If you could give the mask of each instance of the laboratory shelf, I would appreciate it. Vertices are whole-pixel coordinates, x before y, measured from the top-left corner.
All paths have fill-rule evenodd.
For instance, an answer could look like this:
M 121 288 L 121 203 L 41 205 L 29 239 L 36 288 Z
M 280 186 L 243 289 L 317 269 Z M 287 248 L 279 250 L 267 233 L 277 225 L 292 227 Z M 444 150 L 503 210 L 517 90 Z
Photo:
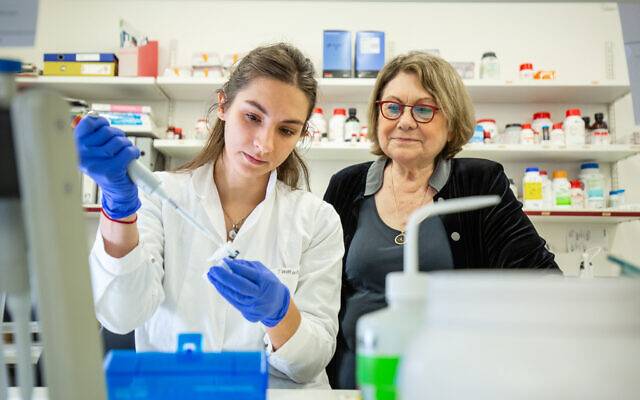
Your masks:
M 523 81 L 500 81 L 466 80 L 464 82 L 474 102 L 481 103 L 563 103 L 586 104 L 610 104 L 631 91 L 628 82 L 611 81 L 565 82 L 558 80 L 521 82 Z M 375 84 L 375 79 L 341 78 L 324 78 L 319 80 L 319 102 L 367 102 Z
M 151 100 L 206 101 L 214 98 L 216 90 L 222 87 L 225 80 L 218 78 L 188 77 L 88 77 L 41 76 L 37 77 L 18 77 L 19 86 L 34 86 L 48 88 L 70 97 L 92 100 L 128 100 L 147 101 Z M 464 80 L 465 84 L 474 102 L 485 103 L 563 103 L 586 104 L 609 104 L 630 92 L 629 82 L 613 81 L 565 82 L 560 80 L 544 81 L 500 81 Z M 318 82 L 319 94 L 318 102 L 354 102 L 363 103 L 367 102 L 375 84 L 375 79 L 343 78 L 319 78 Z
M 185 160 L 193 158 L 203 148 L 205 141 L 203 140 L 187 139 L 181 140 L 162 139 L 158 140 L 154 140 L 154 148 L 163 154 L 169 157 Z
M 155 77 L 77 77 L 55 76 L 39 76 L 37 77 L 17 77 L 18 87 L 30 87 L 43 88 L 55 91 L 67 97 L 96 101 L 109 100 L 119 100 L 129 102 L 133 100 L 140 101 L 160 101 L 168 99 L 157 84 Z
M 609 209 L 597 210 L 584 209 L 582 210 L 524 210 L 533 222 L 556 223 L 579 223 L 602 224 L 615 224 L 632 221 L 640 220 L 640 210 Z
M 193 77 L 157 77 L 157 84 L 166 95 L 172 100 L 185 101 L 203 101 L 213 99 L 217 90 L 221 88 L 225 81 L 224 79 Z
M 587 145 L 568 146 L 546 145 L 529 145 L 477 144 L 467 144 L 458 157 L 484 158 L 500 162 L 579 162 L 584 161 L 615 162 L 640 153 L 640 145 L 631 145 L 617 144 L 601 146 Z M 300 153 L 306 160 L 343 161 L 359 161 L 372 160 L 376 158 L 369 150 L 369 145 L 362 143 L 353 144 L 343 143 L 314 143 L 309 146 L 299 148 Z M 189 159 L 195 157 L 205 142 L 201 140 L 165 140 L 154 140 L 154 147 L 163 154 L 180 159 Z
M 459 156 L 464 157 L 484 158 L 501 162 L 579 162 L 586 161 L 609 162 L 616 162 L 640 153 L 640 145 L 617 144 L 605 145 L 550 145 L 545 144 L 535 145 L 477 144 L 467 144 L 463 149 Z

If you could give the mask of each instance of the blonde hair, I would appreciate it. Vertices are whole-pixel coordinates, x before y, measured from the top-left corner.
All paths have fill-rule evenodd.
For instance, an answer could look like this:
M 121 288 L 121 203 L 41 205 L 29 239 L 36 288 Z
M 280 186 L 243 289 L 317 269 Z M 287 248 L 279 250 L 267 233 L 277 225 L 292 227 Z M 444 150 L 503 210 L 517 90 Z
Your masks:
M 467 143 L 473 134 L 475 123 L 475 113 L 471 99 L 460 77 L 453 67 L 442 58 L 423 52 L 411 52 L 407 54 L 398 56 L 385 65 L 378 75 L 369 104 L 369 123 L 368 136 L 372 143 L 372 153 L 376 155 L 384 155 L 379 143 L 378 136 L 379 107 L 376 102 L 380 100 L 386 85 L 401 72 L 413 73 L 417 76 L 424 89 L 432 95 L 447 121 L 448 132 L 452 135 L 439 156 L 446 158 L 451 158 L 461 151 L 463 145 Z
M 267 46 L 259 47 L 246 54 L 232 71 L 229 79 L 218 92 L 222 92 L 225 100 L 222 106 L 230 105 L 234 100 L 238 92 L 247 86 L 255 78 L 269 78 L 293 85 L 302 91 L 308 100 L 308 108 L 302 135 L 308 135 L 307 124 L 314 107 L 317 95 L 317 82 L 314 77 L 315 71 L 312 62 L 301 53 L 297 48 L 285 43 L 279 43 Z M 178 168 L 178 172 L 189 172 L 209 162 L 218 160 L 222 154 L 225 144 L 224 140 L 225 122 L 217 118 L 204 147 L 194 159 Z M 284 162 L 277 169 L 278 179 L 295 189 L 299 189 L 301 177 L 308 190 L 309 175 L 308 168 L 295 148 Z M 215 112 L 219 104 L 213 104 L 209 110 L 209 115 Z

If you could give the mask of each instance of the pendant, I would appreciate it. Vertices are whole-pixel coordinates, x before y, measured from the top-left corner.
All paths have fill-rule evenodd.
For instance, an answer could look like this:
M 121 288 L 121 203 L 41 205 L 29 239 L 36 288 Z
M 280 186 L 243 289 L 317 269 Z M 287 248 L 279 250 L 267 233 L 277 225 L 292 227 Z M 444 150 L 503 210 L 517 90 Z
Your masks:
M 394 242 L 398 245 L 400 246 L 404 244 L 405 242 L 405 236 L 403 231 L 396 236 L 395 237 Z
M 233 225 L 232 229 L 228 232 L 228 239 L 231 241 L 233 241 L 237 235 L 238 233 L 238 229 L 236 225 Z

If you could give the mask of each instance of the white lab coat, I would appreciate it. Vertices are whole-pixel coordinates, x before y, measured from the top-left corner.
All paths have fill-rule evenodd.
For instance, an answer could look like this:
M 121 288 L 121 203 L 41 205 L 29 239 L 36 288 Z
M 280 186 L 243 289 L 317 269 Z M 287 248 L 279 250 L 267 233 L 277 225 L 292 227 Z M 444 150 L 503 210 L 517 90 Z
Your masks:
M 335 350 L 340 302 L 341 262 L 344 253 L 342 229 L 338 215 L 332 207 L 308 192 L 291 189 L 277 179 L 275 170 L 270 177 L 265 198 L 247 218 L 233 243 L 240 252 L 240 258 L 260 261 L 274 272 L 289 289 L 302 317 L 301 324 L 293 336 L 281 347 L 274 352 L 263 324 L 249 322 L 217 292 L 215 288 L 204 276 L 210 266 L 207 260 L 225 241 L 226 233 L 220 200 L 213 178 L 213 164 L 209 163 L 190 173 L 157 172 L 167 192 L 214 233 L 218 242 L 212 243 L 179 216 L 172 207 L 141 194 L 142 208 L 138 211 L 139 243 L 127 256 L 117 259 L 105 253 L 102 235 L 98 232 L 90 257 L 95 305 L 99 321 L 108 329 L 116 333 L 126 333 L 134 329 L 137 351 L 176 351 L 177 335 L 184 332 L 199 332 L 203 334 L 205 351 L 267 349 L 270 366 L 270 388 L 329 387 L 325 369 Z

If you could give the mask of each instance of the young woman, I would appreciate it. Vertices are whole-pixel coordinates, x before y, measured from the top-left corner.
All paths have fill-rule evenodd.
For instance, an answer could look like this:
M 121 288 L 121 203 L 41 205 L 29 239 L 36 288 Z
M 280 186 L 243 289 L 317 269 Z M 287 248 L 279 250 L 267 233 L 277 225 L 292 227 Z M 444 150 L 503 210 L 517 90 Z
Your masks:
M 126 333 L 135 329 L 136 350 L 176 351 L 177 334 L 184 332 L 202 332 L 206 351 L 267 349 L 270 366 L 270 387 L 329 387 L 325 369 L 334 352 L 337 332 L 343 246 L 340 220 L 333 208 L 300 188 L 307 176 L 307 169 L 295 150 L 296 143 L 307 134 L 307 123 L 315 103 L 317 86 L 312 63 L 291 45 L 277 44 L 255 49 L 242 59 L 218 94 L 217 119 L 204 149 L 195 159 L 176 172 L 158 173 L 167 192 L 214 233 L 216 241 L 211 241 L 183 221 L 172 208 L 154 199 L 141 196 L 126 174 L 126 166 L 140 154 L 122 134 L 100 118 L 84 118 L 75 130 L 82 171 L 99 183 L 103 193 L 103 212 L 97 237 L 90 256 L 96 311 L 100 322 L 113 333 Z M 232 272 L 210 265 L 207 259 L 229 240 L 240 253 L 239 259 L 226 261 Z

